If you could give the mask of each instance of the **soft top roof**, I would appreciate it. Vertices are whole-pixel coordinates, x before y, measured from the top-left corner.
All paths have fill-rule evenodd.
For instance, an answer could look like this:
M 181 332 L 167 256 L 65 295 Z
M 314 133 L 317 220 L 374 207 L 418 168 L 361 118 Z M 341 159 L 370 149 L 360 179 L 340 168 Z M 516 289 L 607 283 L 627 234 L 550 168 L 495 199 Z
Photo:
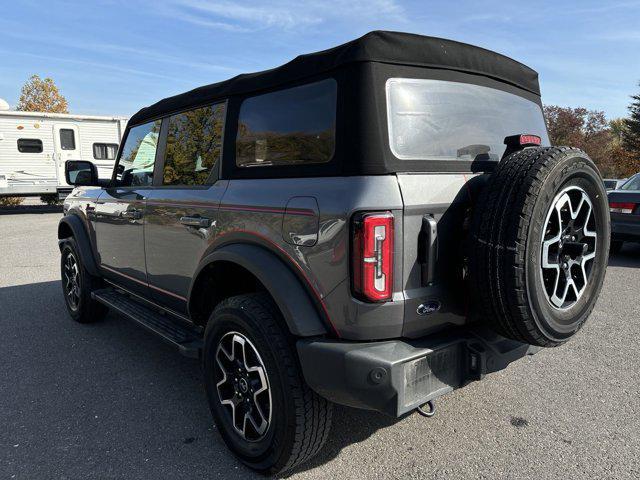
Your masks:
M 130 120 L 129 124 L 134 125 L 175 112 L 201 105 L 232 95 L 245 94 L 286 84 L 331 71 L 345 65 L 360 62 L 377 62 L 393 64 L 448 69 L 487 76 L 516 86 L 540 96 L 537 72 L 513 59 L 486 49 L 450 40 L 407 33 L 383 31 L 373 31 L 359 38 L 330 49 L 300 56 L 277 68 L 254 73 L 242 74 L 227 80 L 200 87 L 162 100 L 137 112 Z

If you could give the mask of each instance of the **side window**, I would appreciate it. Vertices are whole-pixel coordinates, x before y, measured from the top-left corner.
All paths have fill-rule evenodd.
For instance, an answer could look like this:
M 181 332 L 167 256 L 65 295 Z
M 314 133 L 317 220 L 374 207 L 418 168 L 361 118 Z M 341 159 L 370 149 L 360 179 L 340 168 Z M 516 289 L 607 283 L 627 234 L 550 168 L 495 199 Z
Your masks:
M 330 161 L 334 153 L 337 93 L 337 83 L 332 78 L 318 82 L 245 99 L 240 108 L 238 130 L 236 142 L 236 164 L 240 167 L 298 165 L 324 163 Z
M 76 148 L 75 137 L 75 133 L 73 129 L 60 129 L 59 133 L 60 137 L 60 143 L 62 150 L 75 150 Z
M 116 179 L 120 186 L 147 186 L 152 184 L 153 180 L 153 172 L 157 147 L 161 124 L 161 120 L 152 122 L 134 127 L 129 130 L 126 139 L 120 159 L 116 167 Z
M 93 155 L 94 159 L 99 160 L 111 160 L 115 159 L 117 152 L 118 146 L 117 144 L 95 143 L 93 145 Z
M 22 138 L 17 140 L 17 148 L 20 153 L 43 153 L 43 145 L 42 140 L 38 139 L 30 139 Z
M 225 115 L 225 104 L 215 104 L 174 115 L 168 118 L 168 127 L 165 160 L 163 174 L 163 185 L 202 185 L 206 184 L 214 167 L 221 157 L 222 147 L 222 137 Z

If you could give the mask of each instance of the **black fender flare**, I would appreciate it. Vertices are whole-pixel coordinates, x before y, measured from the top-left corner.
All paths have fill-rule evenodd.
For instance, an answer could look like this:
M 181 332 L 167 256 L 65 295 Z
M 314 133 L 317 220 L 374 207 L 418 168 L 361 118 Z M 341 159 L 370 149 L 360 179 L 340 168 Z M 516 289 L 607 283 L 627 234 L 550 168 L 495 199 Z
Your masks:
M 62 251 L 62 246 L 67 237 L 61 236 L 61 232 L 66 226 L 70 229 L 73 237 L 78 248 L 78 252 L 82 263 L 90 274 L 94 276 L 100 276 L 86 228 L 82 220 L 78 215 L 71 214 L 63 217 L 59 222 L 58 229 L 59 246 Z
M 307 337 L 327 334 L 325 323 L 307 289 L 303 286 L 301 281 L 280 258 L 263 247 L 246 243 L 233 243 L 220 247 L 203 258 L 194 276 L 195 281 L 204 268 L 216 262 L 232 262 L 242 267 L 254 275 L 265 287 L 279 308 L 291 333 L 296 336 Z M 189 295 L 189 304 L 193 299 L 190 290 Z M 191 288 L 196 284 L 194 280 Z

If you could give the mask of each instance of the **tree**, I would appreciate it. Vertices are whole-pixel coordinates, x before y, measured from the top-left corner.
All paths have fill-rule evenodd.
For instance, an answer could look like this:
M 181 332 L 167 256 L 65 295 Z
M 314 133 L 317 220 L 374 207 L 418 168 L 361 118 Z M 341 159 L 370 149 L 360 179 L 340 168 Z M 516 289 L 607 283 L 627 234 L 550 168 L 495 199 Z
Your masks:
M 592 158 L 599 168 L 604 177 L 626 177 L 640 170 L 640 155 L 636 154 L 624 146 L 620 139 L 625 137 L 628 128 L 625 119 L 622 123 L 620 119 L 607 122 L 604 112 L 588 110 L 584 108 L 574 108 L 554 106 L 544 106 L 544 112 L 551 143 L 555 145 L 565 145 L 577 147 L 583 150 Z
M 619 145 L 622 144 L 626 129 L 626 118 L 618 118 L 610 121 L 609 123 L 609 127 L 612 133 L 614 141 Z
M 17 110 L 22 111 L 38 112 L 61 113 L 68 113 L 68 106 L 67 101 L 51 78 L 42 79 L 37 75 L 32 75 L 22 88 Z
M 623 144 L 626 149 L 637 156 L 640 156 L 640 94 L 636 94 L 631 97 L 633 101 L 628 108 L 630 115 L 625 121 L 626 127 L 623 134 Z

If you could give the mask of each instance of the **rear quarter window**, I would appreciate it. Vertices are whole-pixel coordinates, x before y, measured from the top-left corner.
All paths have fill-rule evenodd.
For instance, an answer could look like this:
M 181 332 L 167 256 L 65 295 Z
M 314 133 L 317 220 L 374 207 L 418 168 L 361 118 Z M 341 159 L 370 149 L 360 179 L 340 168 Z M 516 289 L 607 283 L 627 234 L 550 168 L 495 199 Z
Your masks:
M 329 162 L 333 156 L 335 148 L 335 135 L 337 92 L 337 83 L 333 78 L 318 82 L 269 93 L 245 99 L 240 107 L 236 145 L 236 166 L 244 168 L 253 167 L 316 164 Z

